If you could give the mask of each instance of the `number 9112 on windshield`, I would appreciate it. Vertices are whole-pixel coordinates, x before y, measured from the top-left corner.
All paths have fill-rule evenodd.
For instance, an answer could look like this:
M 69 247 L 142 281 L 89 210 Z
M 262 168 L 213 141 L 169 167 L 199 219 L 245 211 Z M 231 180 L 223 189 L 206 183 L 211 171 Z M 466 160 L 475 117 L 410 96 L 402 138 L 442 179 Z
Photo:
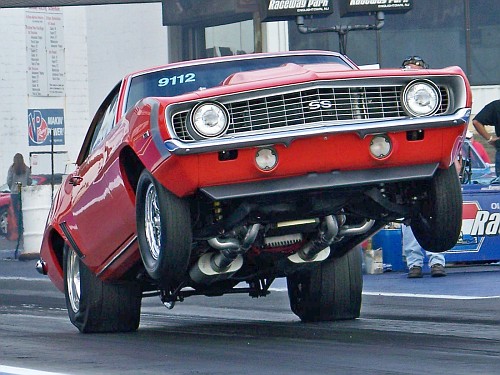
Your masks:
M 196 81 L 196 77 L 195 73 L 185 73 L 187 74 L 183 74 L 176 76 L 160 78 L 158 81 L 158 86 L 161 87 L 172 85 L 188 83 L 195 83 Z

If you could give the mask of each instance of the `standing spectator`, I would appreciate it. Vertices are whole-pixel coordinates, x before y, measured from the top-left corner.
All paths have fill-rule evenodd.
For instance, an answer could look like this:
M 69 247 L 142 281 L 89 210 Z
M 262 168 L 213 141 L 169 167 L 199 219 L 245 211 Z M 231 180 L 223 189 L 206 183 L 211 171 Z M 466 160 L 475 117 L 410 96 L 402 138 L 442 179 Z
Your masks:
M 402 228 L 403 250 L 409 271 L 408 274 L 408 278 L 423 278 L 423 268 L 424 252 L 429 259 L 429 265 L 431 269 L 431 277 L 441 277 L 446 276 L 444 255 L 440 253 L 434 253 L 425 251 L 420 245 L 416 239 L 412 231 L 410 226 L 403 225 Z M 417 56 L 411 56 L 403 60 L 402 67 L 406 69 L 428 69 L 429 67 L 421 57 Z M 459 170 L 460 168 L 456 161 L 455 165 Z
M 500 99 L 497 99 L 486 105 L 475 117 L 473 121 L 473 125 L 478 133 L 490 144 L 494 145 L 496 149 L 495 162 L 495 168 L 496 176 L 500 177 Z M 491 135 L 486 129 L 485 126 L 494 126 L 495 130 L 495 135 Z
M 26 186 L 31 185 L 31 174 L 30 169 L 24 162 L 22 154 L 16 153 L 13 159 L 13 164 L 9 167 L 8 172 L 7 181 L 11 194 L 11 202 L 13 206 L 16 219 L 19 226 L 19 220 L 21 216 L 20 197 L 19 193 L 21 186 Z
M 17 184 L 19 183 L 23 186 L 31 185 L 31 174 L 30 169 L 24 162 L 22 154 L 16 153 L 13 159 L 13 164 L 9 167 L 7 179 L 7 183 L 10 189 L 11 193 L 17 193 L 18 189 Z
M 432 277 L 441 277 L 446 276 L 445 265 L 445 256 L 441 253 L 435 253 L 426 251 L 420 246 L 413 233 L 410 226 L 402 225 L 402 238 L 403 254 L 405 255 L 407 266 L 409 270 L 407 278 L 423 278 L 423 273 L 424 253 L 428 258 L 428 263 L 430 267 Z

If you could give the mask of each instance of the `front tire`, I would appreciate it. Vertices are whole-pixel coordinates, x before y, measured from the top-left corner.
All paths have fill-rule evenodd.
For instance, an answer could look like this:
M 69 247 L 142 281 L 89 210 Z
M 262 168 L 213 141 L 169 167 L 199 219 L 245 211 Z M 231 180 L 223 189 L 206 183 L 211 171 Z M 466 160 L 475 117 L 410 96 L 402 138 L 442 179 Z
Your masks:
M 149 275 L 164 287 L 169 288 L 176 285 L 185 277 L 189 263 L 192 239 L 190 212 L 188 203 L 169 192 L 146 170 L 141 174 L 138 184 L 136 199 L 136 213 L 137 231 L 140 251 L 144 266 Z
M 455 246 L 459 238 L 462 224 L 462 196 L 460 183 L 455 166 L 453 165 L 448 169 L 439 169 L 430 182 L 428 186 L 428 199 L 422 205 L 419 212 L 411 219 L 411 227 L 416 239 L 425 250 L 433 252 L 443 252 L 448 250 Z
M 66 245 L 64 249 L 63 262 L 65 296 L 66 304 L 70 320 L 82 333 L 115 332 L 124 332 L 135 331 L 139 327 L 142 292 L 139 284 L 134 282 L 106 283 L 97 278 L 84 264 L 70 246 Z
M 302 321 L 308 322 L 346 320 L 358 318 L 360 314 L 363 284 L 361 248 L 357 246 L 341 257 L 327 260 L 314 265 L 312 269 L 291 274 L 287 278 L 288 291 L 291 309 Z

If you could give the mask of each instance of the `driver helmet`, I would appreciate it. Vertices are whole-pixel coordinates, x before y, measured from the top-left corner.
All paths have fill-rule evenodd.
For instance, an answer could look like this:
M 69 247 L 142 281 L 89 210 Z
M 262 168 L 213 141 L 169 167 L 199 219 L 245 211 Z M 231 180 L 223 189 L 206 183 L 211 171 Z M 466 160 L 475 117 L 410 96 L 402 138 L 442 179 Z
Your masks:
M 417 56 L 407 56 L 409 57 L 405 58 L 402 64 L 403 69 L 404 68 L 409 67 L 409 65 L 414 65 L 421 68 L 427 69 L 430 67 L 429 66 L 421 57 Z

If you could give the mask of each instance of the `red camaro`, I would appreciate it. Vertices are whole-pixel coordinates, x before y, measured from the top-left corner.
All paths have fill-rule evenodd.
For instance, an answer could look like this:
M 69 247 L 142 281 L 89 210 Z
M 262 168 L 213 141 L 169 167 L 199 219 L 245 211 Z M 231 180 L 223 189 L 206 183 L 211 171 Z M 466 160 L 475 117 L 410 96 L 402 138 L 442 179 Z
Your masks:
M 362 283 L 361 256 L 358 245 L 389 222 L 402 221 L 411 225 L 419 242 L 428 250 L 442 252 L 454 246 L 460 233 L 462 201 L 460 185 L 454 163 L 461 146 L 470 113 L 471 93 L 467 79 L 460 68 L 361 70 L 344 56 L 332 52 L 311 51 L 274 54 L 259 54 L 176 63 L 127 75 L 109 94 L 95 115 L 78 158 L 76 170 L 68 175 L 55 198 L 45 230 L 38 269 L 47 274 L 66 297 L 70 320 L 81 332 L 113 332 L 138 329 L 142 296 L 158 295 L 168 308 L 192 294 L 212 296 L 240 292 L 255 297 L 266 296 L 273 280 L 286 276 L 292 311 L 304 321 L 352 319 L 360 315 Z

